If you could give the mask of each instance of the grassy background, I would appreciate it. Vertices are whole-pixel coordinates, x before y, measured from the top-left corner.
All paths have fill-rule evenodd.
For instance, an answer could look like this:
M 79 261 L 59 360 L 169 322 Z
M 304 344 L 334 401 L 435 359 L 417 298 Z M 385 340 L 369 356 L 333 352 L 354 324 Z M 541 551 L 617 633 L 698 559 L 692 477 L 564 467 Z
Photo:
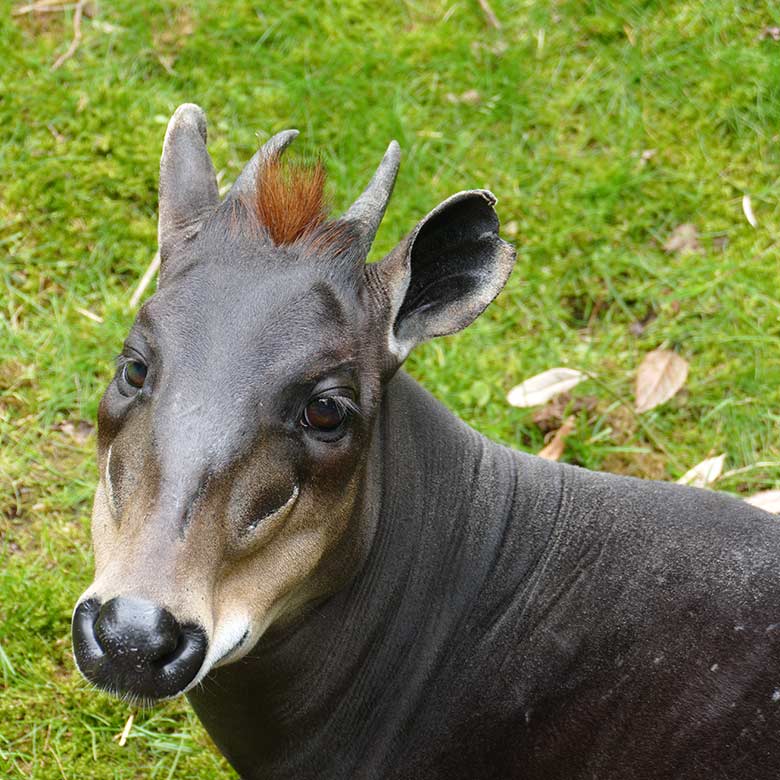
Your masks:
M 68 641 L 71 605 L 90 580 L 88 518 L 95 474 L 94 437 L 74 437 L 62 423 L 94 420 L 99 397 L 131 319 L 127 298 L 155 252 L 157 164 L 166 121 L 179 102 L 198 101 L 209 113 L 212 157 L 228 184 L 262 139 L 289 125 L 302 129 L 301 148 L 321 151 L 330 172 L 334 207 L 343 208 L 360 191 L 392 136 L 400 141 L 406 157 L 375 254 L 384 252 L 439 200 L 460 189 L 487 185 L 500 196 L 499 212 L 519 251 L 518 265 L 506 292 L 469 331 L 419 349 L 408 368 L 463 417 L 490 436 L 536 452 L 545 439 L 530 410 L 507 408 L 504 394 L 515 383 L 546 368 L 565 364 L 598 374 L 572 392 L 583 408 L 563 458 L 587 466 L 672 480 L 707 456 L 726 452 L 728 473 L 716 487 L 743 494 L 780 485 L 780 271 L 777 261 L 780 202 L 780 43 L 761 31 L 780 22 L 777 2 L 545 2 L 492 0 L 503 29 L 488 26 L 476 0 L 407 2 L 349 0 L 290 3 L 141 1 L 99 4 L 82 22 L 83 40 L 75 56 L 56 72 L 49 68 L 73 35 L 71 12 L 13 15 L 9 1 L 0 7 L 0 393 L 0 776 L 42 778 L 213 778 L 233 776 L 183 702 L 139 713 L 124 748 L 114 740 L 132 710 L 88 689 L 74 673 Z M 659 346 L 675 349 L 691 363 L 687 388 L 672 401 L 638 418 L 631 412 L 632 379 L 643 354 Z M 692 253 L 666 253 L 662 246 L 677 224 L 694 223 L 702 249 Z M 750 227 L 739 206 L 744 193 L 751 196 L 760 227 Z M 99 324 L 77 311 L 81 307 L 103 318 Z M 656 315 L 642 330 L 631 325 Z

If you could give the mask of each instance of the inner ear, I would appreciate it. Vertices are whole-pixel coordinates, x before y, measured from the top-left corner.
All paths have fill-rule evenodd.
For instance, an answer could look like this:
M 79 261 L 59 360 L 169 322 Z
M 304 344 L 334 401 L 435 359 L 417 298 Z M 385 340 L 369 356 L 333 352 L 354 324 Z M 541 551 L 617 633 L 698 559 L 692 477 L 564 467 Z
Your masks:
M 515 256 L 513 248 L 498 237 L 499 221 L 494 209 L 495 197 L 484 189 L 459 193 L 443 202 L 423 220 L 412 233 L 381 265 L 387 264 L 385 278 L 390 300 L 398 301 L 398 308 L 394 315 L 390 348 L 398 360 L 403 360 L 411 349 L 424 340 L 453 333 L 469 325 L 497 295 L 511 272 Z
M 410 279 L 406 294 L 396 317 L 395 330 L 397 336 L 403 336 L 403 326 L 410 316 L 425 314 L 429 320 L 427 338 L 443 335 L 459 330 L 471 322 L 473 318 L 465 306 L 462 318 L 452 318 L 453 311 L 440 321 L 440 328 L 430 329 L 437 312 L 448 309 L 456 300 L 472 298 L 489 276 L 497 243 L 503 243 L 498 238 L 499 220 L 493 208 L 494 199 L 480 192 L 452 203 L 446 201 L 422 223 L 413 239 L 409 254 Z

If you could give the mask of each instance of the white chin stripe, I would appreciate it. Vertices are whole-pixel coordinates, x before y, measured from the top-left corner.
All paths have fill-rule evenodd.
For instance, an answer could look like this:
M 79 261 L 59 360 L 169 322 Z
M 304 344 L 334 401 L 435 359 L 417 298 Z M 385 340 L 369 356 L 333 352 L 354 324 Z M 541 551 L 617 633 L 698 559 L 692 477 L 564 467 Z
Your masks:
M 116 507 L 110 473 L 110 468 L 112 449 L 112 445 L 110 445 L 107 453 L 106 464 L 104 475 L 104 479 L 106 490 L 108 506 L 111 514 L 114 519 L 116 519 Z
M 192 689 L 199 684 L 212 669 L 230 661 L 233 654 L 240 649 L 246 649 L 244 646 L 249 638 L 250 632 L 250 622 L 245 616 L 229 618 L 219 625 L 211 642 L 205 659 L 200 670 L 195 678 L 187 687 L 185 691 Z

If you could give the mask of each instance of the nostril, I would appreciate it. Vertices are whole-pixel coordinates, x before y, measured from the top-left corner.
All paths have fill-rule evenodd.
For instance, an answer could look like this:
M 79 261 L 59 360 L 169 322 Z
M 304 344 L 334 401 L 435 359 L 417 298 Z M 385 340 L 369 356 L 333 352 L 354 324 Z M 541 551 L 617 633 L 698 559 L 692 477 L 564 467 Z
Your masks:
M 95 630 L 95 626 L 100 610 L 100 603 L 94 599 L 89 599 L 79 603 L 73 615 L 72 628 L 72 633 L 74 648 L 77 657 L 87 658 L 93 661 L 104 655 L 105 649 L 100 642 Z
M 181 654 L 186 644 L 186 638 L 183 633 L 179 633 L 176 643 L 171 651 L 160 655 L 151 662 L 158 668 L 163 668 L 175 662 L 176 660 Z
M 181 627 L 176 645 L 171 652 L 161 656 L 153 662 L 158 669 L 176 668 L 191 665 L 193 660 L 198 659 L 197 664 L 199 668 L 202 659 L 202 651 L 205 645 L 205 637 L 201 628 L 194 625 L 188 624 Z

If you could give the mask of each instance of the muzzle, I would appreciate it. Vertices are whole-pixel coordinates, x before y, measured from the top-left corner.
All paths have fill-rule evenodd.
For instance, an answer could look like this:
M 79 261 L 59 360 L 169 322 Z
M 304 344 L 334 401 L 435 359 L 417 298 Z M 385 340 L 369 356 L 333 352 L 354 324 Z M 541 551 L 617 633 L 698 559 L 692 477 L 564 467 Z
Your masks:
M 180 624 L 169 611 L 145 600 L 129 597 L 116 597 L 102 605 L 95 599 L 88 599 L 77 605 L 72 622 L 72 634 L 75 660 L 80 671 L 93 684 L 115 695 L 147 700 L 169 698 L 182 692 L 196 677 L 205 659 L 208 643 L 205 629 L 195 624 Z

